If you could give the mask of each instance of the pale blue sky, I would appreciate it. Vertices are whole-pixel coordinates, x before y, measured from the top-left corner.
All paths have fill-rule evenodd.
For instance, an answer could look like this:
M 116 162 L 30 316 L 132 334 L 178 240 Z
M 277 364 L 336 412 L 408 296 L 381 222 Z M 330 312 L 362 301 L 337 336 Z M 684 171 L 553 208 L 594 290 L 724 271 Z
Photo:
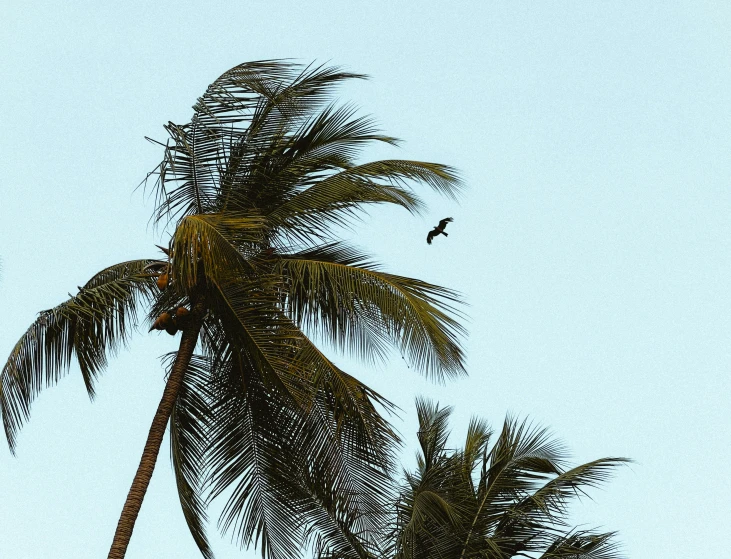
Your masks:
M 160 158 L 160 151 L 142 137 L 164 138 L 163 123 L 188 121 L 195 98 L 223 71 L 246 60 L 286 57 L 335 63 L 373 77 L 344 88 L 341 96 L 377 117 L 387 132 L 406 140 L 402 148 L 365 155 L 435 160 L 459 167 L 469 188 L 459 206 L 426 194 L 432 208 L 423 219 L 377 209 L 359 230 L 356 241 L 376 254 L 388 270 L 459 289 L 470 304 L 469 377 L 440 388 L 421 379 L 398 358 L 378 372 L 339 360 L 405 410 L 397 428 L 408 438 L 407 462 L 414 451 L 414 395 L 427 395 L 456 406 L 455 429 L 462 434 L 470 415 L 477 412 L 498 426 L 506 412 L 529 416 L 548 426 L 573 449 L 577 462 L 617 454 L 637 460 L 577 510 L 576 521 L 618 531 L 629 557 L 723 557 L 727 555 L 731 451 L 729 371 L 731 367 L 731 6 L 727 1 L 494 1 L 478 2 L 197 2 L 9 2 L 0 17 L 0 212 L 0 317 L 0 352 L 2 360 L 39 310 L 55 305 L 102 267 L 125 259 L 154 256 L 157 238 L 146 225 L 152 205 L 132 190 Z M 176 346 L 168 336 L 140 334 L 100 380 L 98 400 L 90 405 L 77 370 L 37 400 L 14 457 L 0 448 L 0 557 L 82 559 L 105 556 L 163 386 L 158 357 Z M 198 556 L 177 502 L 168 451 L 165 445 L 126 557 L 192 559 Z M 218 558 L 257 557 L 258 551 L 240 552 L 213 528 L 210 535 Z M 426 246 L 425 231 L 447 214 L 455 217 L 448 237 Z

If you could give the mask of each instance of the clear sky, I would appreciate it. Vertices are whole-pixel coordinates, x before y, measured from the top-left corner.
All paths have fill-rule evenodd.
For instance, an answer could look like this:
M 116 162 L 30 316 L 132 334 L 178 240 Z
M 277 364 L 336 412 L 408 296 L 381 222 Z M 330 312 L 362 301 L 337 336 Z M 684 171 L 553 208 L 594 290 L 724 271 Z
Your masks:
M 404 409 L 396 424 L 408 442 L 404 460 L 410 463 L 415 439 L 414 396 L 426 395 L 456 406 L 455 429 L 461 435 L 471 414 L 481 414 L 498 427 L 507 411 L 547 424 L 572 449 L 577 462 L 605 456 L 628 456 L 637 461 L 575 510 L 577 522 L 619 531 L 629 557 L 727 557 L 728 549 L 731 442 L 729 372 L 731 360 L 731 5 L 725 0 L 391 2 L 295 1 L 265 2 L 70 2 L 7 2 L 0 23 L 0 259 L 0 356 L 2 360 L 39 311 L 58 304 L 101 267 L 127 259 L 155 256 L 158 238 L 146 224 L 153 205 L 133 189 L 161 158 L 160 150 L 143 137 L 164 138 L 163 123 L 189 121 L 192 103 L 219 74 L 242 61 L 287 57 L 338 64 L 373 77 L 342 89 L 342 96 L 376 117 L 386 131 L 405 140 L 402 148 L 364 154 L 444 162 L 460 168 L 469 189 L 459 206 L 427 193 L 430 210 L 422 219 L 377 208 L 358 230 L 356 241 L 375 254 L 388 270 L 461 290 L 469 304 L 468 378 L 439 387 L 424 381 L 396 355 L 390 365 L 374 371 L 342 359 L 338 361 Z M 94 559 L 105 556 L 164 383 L 158 356 L 176 347 L 175 338 L 141 332 L 110 366 L 91 405 L 77 369 L 37 400 L 14 457 L 0 447 L 0 557 L 19 559 Z M 191 559 L 198 556 L 178 505 L 166 442 L 134 533 L 127 558 Z M 258 551 L 240 552 L 211 526 L 211 538 L 218 558 L 257 557 Z M 423 241 L 428 229 L 448 214 L 456 220 L 431 247 Z

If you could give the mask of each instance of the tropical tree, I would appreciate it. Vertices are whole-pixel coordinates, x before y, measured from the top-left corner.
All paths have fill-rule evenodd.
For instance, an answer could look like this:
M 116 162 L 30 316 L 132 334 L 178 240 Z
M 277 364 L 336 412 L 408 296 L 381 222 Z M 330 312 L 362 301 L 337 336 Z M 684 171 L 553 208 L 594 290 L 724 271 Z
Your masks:
M 568 521 L 569 501 L 605 481 L 617 466 L 629 462 L 623 458 L 604 458 L 574 467 L 567 467 L 566 449 L 545 429 L 508 417 L 494 443 L 492 432 L 484 420 L 471 419 L 463 448 L 448 449 L 448 422 L 451 410 L 423 400 L 417 400 L 417 408 L 419 420 L 417 466 L 414 472 L 405 472 L 388 533 L 384 535 L 389 541 L 387 556 L 396 559 L 469 559 L 477 557 L 489 559 L 506 559 L 518 556 L 533 558 L 612 559 L 620 556 L 613 532 L 603 533 L 572 527 Z
M 422 373 L 438 379 L 464 373 L 456 293 L 422 281 L 383 272 L 365 254 L 338 240 L 337 231 L 353 224 L 365 207 L 378 203 L 396 204 L 415 214 L 425 207 L 413 188 L 422 183 L 453 199 L 460 189 L 456 174 L 448 165 L 394 159 L 362 163 L 355 160 L 362 148 L 374 142 L 396 144 L 396 140 L 379 132 L 371 120 L 332 102 L 334 87 L 345 80 L 364 77 L 329 67 L 303 67 L 280 60 L 240 64 L 219 77 L 196 103 L 191 121 L 184 125 L 168 123 L 163 162 L 147 177 L 156 201 L 152 221 L 171 237 L 162 257 L 123 262 L 100 271 L 66 302 L 43 312 L 16 344 L 0 376 L 0 405 L 7 441 L 14 452 L 18 430 L 28 418 L 33 398 L 67 372 L 75 356 L 90 398 L 110 355 L 130 339 L 142 308 L 153 328 L 181 335 L 179 350 L 170 356 L 167 380 L 108 557 L 123 558 L 168 424 L 174 469 L 182 510 L 194 539 L 205 557 L 212 555 L 204 530 L 206 504 L 225 492 L 227 497 L 220 521 L 223 530 L 233 530 L 242 545 L 259 544 L 265 557 L 296 557 L 307 540 L 352 558 L 375 554 L 375 534 L 389 489 L 388 475 L 395 435 L 381 415 L 389 402 L 337 366 L 312 340 L 323 342 L 369 362 L 385 359 L 393 346 Z

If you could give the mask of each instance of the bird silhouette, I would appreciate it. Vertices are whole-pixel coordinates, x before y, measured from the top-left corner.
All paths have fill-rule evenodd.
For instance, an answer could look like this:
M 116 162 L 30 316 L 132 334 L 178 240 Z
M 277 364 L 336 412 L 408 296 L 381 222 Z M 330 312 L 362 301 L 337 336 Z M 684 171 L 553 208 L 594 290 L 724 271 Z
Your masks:
M 427 243 L 430 244 L 432 243 L 432 239 L 440 234 L 445 236 L 449 236 L 444 230 L 449 222 L 453 222 L 453 218 L 449 217 L 448 218 L 442 219 L 436 227 L 428 233 L 427 238 Z

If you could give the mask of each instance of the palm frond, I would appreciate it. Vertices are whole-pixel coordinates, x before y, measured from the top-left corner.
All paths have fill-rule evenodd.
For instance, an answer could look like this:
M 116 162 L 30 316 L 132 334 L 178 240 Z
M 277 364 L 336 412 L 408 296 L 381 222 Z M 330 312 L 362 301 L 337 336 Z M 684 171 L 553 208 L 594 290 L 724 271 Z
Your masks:
M 202 493 L 202 483 L 206 476 L 206 455 L 209 447 L 208 430 L 211 421 L 213 396 L 211 388 L 211 378 L 210 363 L 205 357 L 193 355 L 170 419 L 170 438 L 172 462 L 180 501 L 184 517 L 195 542 L 205 559 L 213 559 L 214 556 L 207 539 L 204 526 L 207 520 L 205 499 Z M 177 352 L 169 356 L 169 366 L 171 367 Z
M 471 492 L 475 494 L 475 487 L 473 475 L 481 457 L 486 454 L 486 450 L 492 435 L 492 431 L 486 421 L 477 417 L 473 417 L 470 421 L 463 449 L 460 453 L 463 465 L 463 474 L 464 478 L 469 484 L 471 488 Z
M 184 294 L 188 292 L 200 283 L 201 274 L 212 279 L 249 274 L 252 270 L 252 266 L 247 259 L 259 252 L 258 242 L 263 239 L 263 220 L 255 215 L 244 215 L 233 213 L 223 214 L 191 215 L 180 221 L 172 240 L 172 283 L 179 283 Z
M 240 352 L 262 378 L 268 388 L 282 392 L 306 410 L 311 404 L 314 391 L 310 381 L 312 377 L 310 371 L 304 370 L 293 362 L 303 335 L 277 307 L 278 297 L 270 281 L 277 285 L 276 279 L 260 276 L 250 281 L 234 278 L 219 283 L 212 282 L 208 293 L 212 318 L 219 320 L 224 335 L 222 349 L 216 350 L 220 356 L 230 352 Z
M 249 138 L 237 151 L 237 166 L 227 166 L 227 174 L 221 179 L 226 189 L 222 208 L 226 210 L 241 208 L 257 207 L 268 213 L 302 190 L 321 181 L 334 172 L 354 166 L 354 157 L 364 144 L 375 141 L 395 143 L 396 139 L 380 134 L 370 118 L 354 116 L 355 111 L 350 105 L 338 108 L 331 106 L 299 125 L 299 129 L 282 128 L 275 136 L 268 138 L 268 145 L 261 145 L 256 151 Z M 298 123 L 289 123 L 294 127 Z
M 419 430 L 417 434 L 420 446 L 421 454 L 417 456 L 419 470 L 423 472 L 431 469 L 444 454 L 449 434 L 448 423 L 453 407 L 441 407 L 437 404 L 422 398 L 416 398 L 417 415 L 419 423 Z
M 511 502 L 522 491 L 530 489 L 535 483 L 562 472 L 562 466 L 567 462 L 567 451 L 560 441 L 553 439 L 548 429 L 533 426 L 526 420 L 519 422 L 513 418 L 507 417 L 499 436 L 488 457 L 489 464 L 481 480 L 480 489 L 489 501 L 497 502 L 506 499 Z
M 553 541 L 546 551 L 541 555 L 539 559 L 619 559 L 623 556 L 620 551 L 620 547 L 615 540 L 616 532 L 604 533 L 596 533 L 589 531 L 574 531 Z
M 289 114 L 308 114 L 331 99 L 336 85 L 348 79 L 364 79 L 365 75 L 346 72 L 339 68 L 313 65 L 306 66 L 287 60 L 264 60 L 240 64 L 227 71 L 209 86 L 205 93 L 193 107 L 196 114 L 205 115 L 215 121 L 226 121 L 226 117 L 236 113 L 245 114 L 257 108 L 263 100 L 269 101 L 271 105 Z
M 466 331 L 454 317 L 457 312 L 454 305 L 460 303 L 458 295 L 447 289 L 414 279 L 380 272 L 361 255 L 343 245 L 335 244 L 295 254 L 281 256 L 275 272 L 284 276 L 288 310 L 296 324 L 321 332 L 337 346 L 367 360 L 385 356 L 385 348 L 393 344 L 406 356 L 413 365 L 435 380 L 464 373 L 464 358 L 460 343 Z
M 212 497 L 231 489 L 219 524 L 224 531 L 233 530 L 242 546 L 260 542 L 263 553 L 270 558 L 298 556 L 308 536 L 315 536 L 320 546 L 357 553 L 368 541 L 367 531 L 374 529 L 370 510 L 380 510 L 376 480 L 387 486 L 387 477 L 365 461 L 354 449 L 349 436 L 335 437 L 332 419 L 325 421 L 327 408 L 318 402 L 316 414 L 304 412 L 281 393 L 267 389 L 255 369 L 249 367 L 244 360 L 235 359 L 219 371 L 219 389 L 209 462 L 211 469 Z M 343 432 L 350 433 L 349 428 L 341 425 Z
M 79 293 L 57 307 L 42 312 L 14 347 L 0 375 L 0 404 L 6 436 L 11 450 L 15 449 L 16 433 L 29 416 L 31 403 L 43 388 L 54 384 L 68 371 L 73 355 L 77 358 L 88 394 L 93 399 L 95 377 L 106 367 L 108 354 L 113 353 L 124 344 L 137 325 L 137 309 L 139 303 L 152 301 L 157 291 L 154 277 L 144 270 L 153 260 L 137 260 L 118 264 L 102 270 L 80 289 Z
M 195 105 L 191 123 L 181 126 L 170 123 L 165 127 L 173 143 L 166 144 L 164 161 L 147 176 L 157 175 L 154 188 L 157 207 L 153 219 L 156 223 L 225 208 L 232 187 L 253 170 L 266 168 L 270 153 L 276 150 L 285 134 L 295 128 L 315 110 L 330 99 L 337 84 L 345 80 L 363 76 L 328 67 L 305 67 L 285 61 L 262 61 L 239 65 L 225 73 L 213 83 Z
M 292 453 L 288 450 L 294 442 L 296 431 L 292 415 L 292 401 L 281 398 L 281 393 L 269 391 L 256 375 L 256 370 L 240 371 L 245 365 L 241 360 L 234 360 L 230 364 L 238 377 L 247 379 L 236 387 L 228 383 L 220 385 L 211 433 L 212 444 L 209 456 L 211 468 L 211 497 L 215 498 L 227 489 L 233 488 L 220 516 L 219 527 L 224 531 L 232 530 L 242 547 L 260 543 L 263 557 L 277 558 L 299 556 L 303 532 L 302 520 L 298 508 L 302 492 L 297 483 L 297 462 L 291 462 Z
M 402 160 L 383 160 L 348 167 L 336 173 L 324 176 L 286 200 L 268 214 L 267 218 L 275 226 L 281 227 L 285 234 L 297 240 L 304 240 L 326 235 L 328 225 L 348 226 L 369 204 L 386 203 L 398 205 L 415 214 L 420 214 L 424 208 L 424 204 L 413 188 L 413 184 L 425 183 L 453 199 L 459 195 L 461 184 L 455 171 L 450 167 L 433 163 Z
M 213 301 L 214 316 L 219 318 L 227 335 L 225 347 L 213 350 L 223 360 L 227 359 L 229 354 L 239 352 L 252 370 L 256 369 L 269 390 L 278 391 L 304 412 L 315 414 L 316 408 L 327 404 L 324 408 L 338 429 L 346 427 L 356 430 L 349 433 L 349 441 L 369 450 L 372 455 L 362 457 L 370 463 L 378 463 L 386 469 L 390 461 L 388 452 L 397 437 L 373 405 L 377 404 L 389 411 L 392 404 L 336 366 L 305 336 L 303 332 L 275 307 L 267 297 L 266 290 L 255 292 L 259 284 L 234 283 L 217 286 L 218 297 Z M 333 435 L 340 437 L 345 435 L 338 430 Z
M 607 481 L 617 467 L 632 462 L 628 459 L 611 457 L 596 460 L 581 465 L 561 473 L 511 507 L 512 513 L 526 517 L 530 516 L 535 521 L 557 521 L 566 515 L 568 504 L 571 498 L 585 495 L 585 488 L 597 488 Z
M 389 486 L 388 472 L 395 436 L 373 405 L 374 401 L 388 406 L 378 395 L 333 365 L 289 322 L 274 322 L 290 333 L 283 336 L 275 328 L 259 329 L 262 318 L 238 308 L 239 329 L 246 330 L 237 335 L 235 325 L 229 322 L 224 326 L 225 338 L 211 331 L 204 334 L 204 346 L 216 364 L 219 402 L 231 401 L 218 407 L 211 458 L 214 498 L 231 486 L 236 487 L 226 506 L 221 525 L 224 530 L 234 530 L 243 546 L 261 539 L 270 556 L 293 552 L 278 546 L 291 544 L 274 541 L 283 536 L 280 528 L 286 524 L 290 530 L 287 537 L 298 543 L 311 536 L 324 548 L 354 551 L 353 533 L 364 535 L 377 533 L 377 517 L 382 510 Z M 277 457 L 263 456 L 259 462 L 263 470 L 255 475 L 250 455 L 268 451 L 271 445 Z M 277 412 L 254 408 L 263 405 L 252 400 L 266 397 Z M 280 525 L 278 514 L 289 516 L 289 522 Z M 236 300 L 236 294 L 227 289 L 225 295 Z M 276 463 L 273 473 L 263 464 Z M 270 419 L 260 425 L 259 414 Z

